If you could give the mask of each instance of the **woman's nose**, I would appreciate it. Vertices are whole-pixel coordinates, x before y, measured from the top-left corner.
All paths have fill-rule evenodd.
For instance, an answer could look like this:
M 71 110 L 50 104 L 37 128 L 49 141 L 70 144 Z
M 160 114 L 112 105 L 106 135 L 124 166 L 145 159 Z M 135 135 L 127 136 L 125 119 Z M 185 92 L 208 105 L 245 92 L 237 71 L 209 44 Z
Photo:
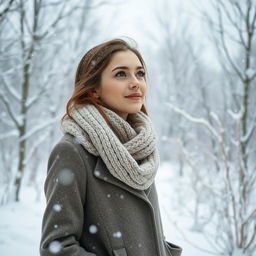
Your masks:
M 132 77 L 130 83 L 129 83 L 131 88 L 138 87 L 139 87 L 139 82 L 137 78 L 136 77 Z

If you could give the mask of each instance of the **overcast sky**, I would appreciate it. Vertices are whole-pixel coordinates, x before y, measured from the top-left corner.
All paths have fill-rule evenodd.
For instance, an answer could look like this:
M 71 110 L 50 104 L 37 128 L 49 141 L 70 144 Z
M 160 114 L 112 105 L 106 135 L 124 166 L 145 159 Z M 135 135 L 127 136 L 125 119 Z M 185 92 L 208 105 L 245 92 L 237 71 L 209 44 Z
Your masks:
M 205 7 L 201 4 L 201 0 L 134 0 L 125 1 L 119 0 L 121 4 L 116 5 L 104 6 L 103 9 L 104 12 L 102 18 L 106 27 L 106 31 L 107 39 L 110 39 L 114 37 L 131 37 L 138 43 L 139 47 L 143 54 L 145 46 L 154 52 L 154 47 L 157 47 L 157 39 L 159 42 L 162 40 L 159 25 L 156 16 L 157 12 L 161 16 L 167 16 L 173 30 L 177 31 L 181 31 L 181 21 L 187 24 L 189 33 L 191 33 L 195 41 L 199 43 L 202 55 L 206 62 L 217 68 L 219 67 L 216 58 L 216 53 L 212 45 L 209 43 L 207 27 L 200 19 L 196 7 L 203 8 L 207 8 L 207 0 L 203 1 Z M 112 0 L 113 2 L 118 0 Z

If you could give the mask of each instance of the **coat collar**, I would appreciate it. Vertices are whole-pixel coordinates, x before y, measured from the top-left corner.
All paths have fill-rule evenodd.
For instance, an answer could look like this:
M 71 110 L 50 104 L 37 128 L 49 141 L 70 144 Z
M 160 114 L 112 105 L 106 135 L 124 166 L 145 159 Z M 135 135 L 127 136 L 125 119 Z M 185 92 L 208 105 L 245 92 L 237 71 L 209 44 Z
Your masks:
M 95 167 L 93 171 L 93 175 L 97 178 L 105 182 L 111 183 L 111 184 L 119 187 L 140 198 L 146 202 L 147 203 L 151 205 L 151 204 L 147 196 L 150 191 L 150 186 L 148 189 L 144 190 L 138 190 L 131 187 L 127 185 L 115 177 L 110 173 L 102 159 L 99 157 L 97 157 L 97 161 Z

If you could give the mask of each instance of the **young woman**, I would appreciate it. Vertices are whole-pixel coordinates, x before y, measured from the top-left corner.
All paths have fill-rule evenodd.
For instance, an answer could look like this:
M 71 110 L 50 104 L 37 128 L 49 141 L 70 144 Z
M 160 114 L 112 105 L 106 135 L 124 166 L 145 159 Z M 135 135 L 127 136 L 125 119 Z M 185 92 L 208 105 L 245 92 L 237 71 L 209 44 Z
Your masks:
M 48 164 L 48 172 L 45 184 L 45 191 L 47 203 L 43 219 L 40 252 L 41 256 L 59 255 L 66 256 L 181 256 L 181 248 L 166 241 L 163 232 L 157 195 L 154 180 L 159 164 L 159 159 L 154 131 L 143 102 L 147 91 L 147 86 L 145 76 L 145 64 L 139 52 L 123 40 L 115 39 L 101 44 L 93 48 L 86 53 L 80 62 L 76 74 L 74 91 L 67 104 L 66 113 L 62 120 L 61 127 L 64 133 L 63 137 L 54 148 L 50 156 Z

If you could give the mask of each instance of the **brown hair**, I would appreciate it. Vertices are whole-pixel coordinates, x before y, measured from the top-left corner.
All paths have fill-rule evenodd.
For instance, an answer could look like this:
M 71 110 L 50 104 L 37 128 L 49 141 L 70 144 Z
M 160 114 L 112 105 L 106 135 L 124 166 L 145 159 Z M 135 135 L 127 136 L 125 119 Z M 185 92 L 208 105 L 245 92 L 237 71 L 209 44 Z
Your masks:
M 74 85 L 74 89 L 72 94 L 66 106 L 66 114 L 63 116 L 62 121 L 66 116 L 70 116 L 71 108 L 81 105 L 89 104 L 93 104 L 97 108 L 104 118 L 109 125 L 110 123 L 104 110 L 100 107 L 105 105 L 101 100 L 92 96 L 91 92 L 96 89 L 100 87 L 101 78 L 101 74 L 111 60 L 113 54 L 119 51 L 124 51 L 129 50 L 136 54 L 142 65 L 144 69 L 146 69 L 144 60 L 141 55 L 136 48 L 131 46 L 125 41 L 121 39 L 114 39 L 98 45 L 89 50 L 82 58 L 77 68 Z M 143 112 L 147 115 L 147 111 L 143 103 L 141 110 Z

